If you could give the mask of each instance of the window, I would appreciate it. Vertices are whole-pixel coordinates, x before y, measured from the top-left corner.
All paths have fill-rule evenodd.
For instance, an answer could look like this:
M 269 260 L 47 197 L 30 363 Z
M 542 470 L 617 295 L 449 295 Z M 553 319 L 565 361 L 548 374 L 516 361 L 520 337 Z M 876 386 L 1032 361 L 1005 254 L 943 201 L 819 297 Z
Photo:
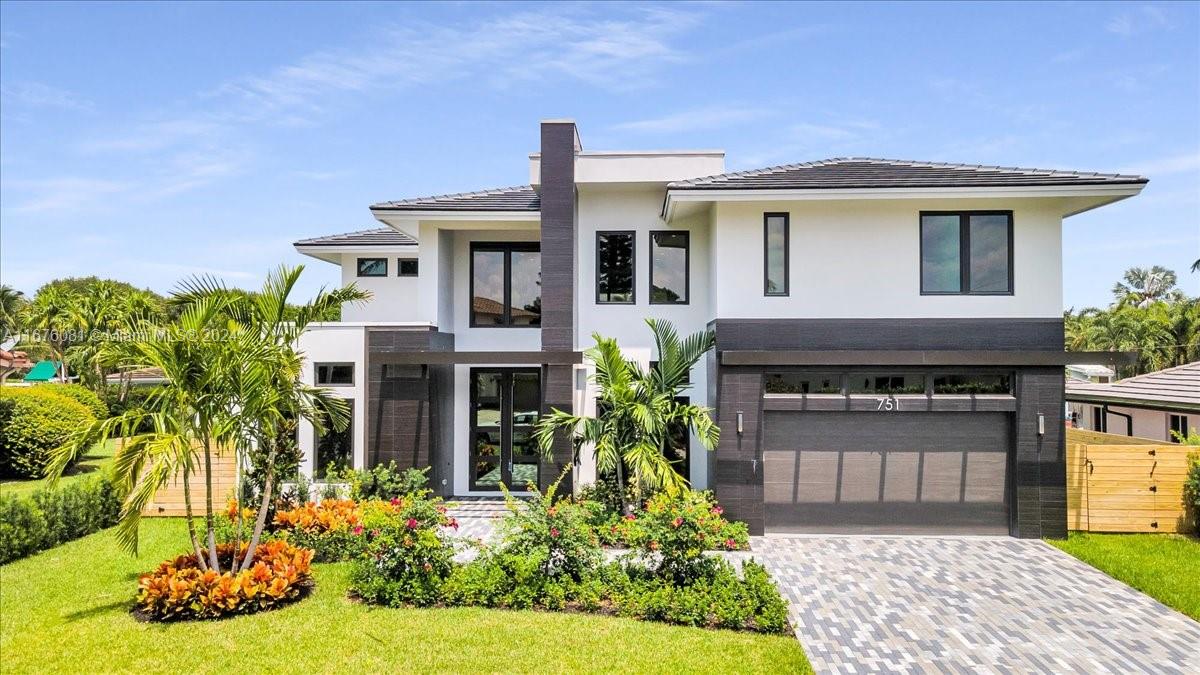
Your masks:
M 765 213 L 764 218 L 764 296 L 787 296 L 789 292 L 789 240 L 790 234 L 789 213 Z
M 315 365 L 316 371 L 316 384 L 320 386 L 352 386 L 354 383 L 354 365 L 351 363 L 319 363 Z
M 635 304 L 635 232 L 596 232 L 596 303 L 601 304 Z
M 1092 430 L 1099 432 L 1106 432 L 1107 430 L 1105 410 L 1100 406 L 1094 406 L 1092 409 Z
M 400 258 L 398 261 L 398 276 L 403 277 L 414 277 L 418 276 L 419 267 L 419 263 L 418 259 L 412 258 Z
M 926 212 L 921 214 L 920 228 L 921 272 L 921 293 L 926 295 L 949 294 L 1013 294 L 1012 264 L 1012 212 L 964 212 L 960 213 Z
M 357 258 L 357 277 L 387 277 L 387 258 Z
M 690 232 L 685 231 L 659 231 L 650 233 L 651 247 L 650 304 L 688 304 L 689 284 L 689 247 Z
M 848 376 L 848 393 L 853 394 L 925 394 L 925 376 L 918 374 L 874 374 L 852 373 Z
M 835 373 L 766 373 L 765 392 L 773 394 L 840 394 L 842 389 L 842 375 Z
M 1186 438 L 1188 434 L 1188 416 L 1171 414 L 1169 416 L 1169 441 L 1176 443 L 1182 443 L 1181 438 Z
M 471 327 L 539 327 L 541 318 L 540 281 L 541 268 L 538 244 L 475 243 L 471 248 L 471 292 L 472 301 L 470 323 Z
M 985 374 L 959 375 L 955 374 L 947 375 L 934 375 L 933 384 L 933 394 L 1011 394 L 1010 378 L 1008 375 L 1000 374 L 991 375 Z
M 349 406 L 350 422 L 343 431 L 335 431 L 327 425 L 324 433 L 317 437 L 315 458 L 314 475 L 318 479 L 328 477 L 329 472 L 352 466 L 354 401 L 349 399 L 345 399 Z

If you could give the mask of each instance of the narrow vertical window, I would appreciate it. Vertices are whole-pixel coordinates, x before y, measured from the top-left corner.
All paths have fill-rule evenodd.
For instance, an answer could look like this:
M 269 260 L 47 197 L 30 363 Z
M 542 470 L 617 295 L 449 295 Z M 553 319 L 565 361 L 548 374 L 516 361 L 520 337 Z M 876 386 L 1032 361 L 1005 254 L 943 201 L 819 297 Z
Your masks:
M 328 478 L 330 473 L 345 468 L 351 468 L 352 464 L 354 429 L 354 399 L 345 399 L 349 407 L 349 413 L 351 421 L 343 431 L 336 431 L 330 428 L 316 438 L 314 476 L 317 480 Z
M 787 296 L 789 292 L 789 246 L 790 232 L 789 213 L 766 213 L 764 217 L 764 296 Z
M 650 304 L 689 304 L 689 261 L 690 233 L 686 231 L 658 231 L 650 233 L 651 245 Z
M 960 216 L 956 215 L 924 215 L 921 219 L 921 289 L 923 293 L 958 293 L 963 290 L 961 279 L 962 275 L 960 245 L 961 240 Z
M 1188 416 L 1171 414 L 1169 416 L 1169 436 L 1168 440 L 1174 443 L 1183 443 L 1187 438 L 1189 433 Z
M 601 304 L 635 304 L 635 232 L 597 232 L 596 247 L 596 303 Z

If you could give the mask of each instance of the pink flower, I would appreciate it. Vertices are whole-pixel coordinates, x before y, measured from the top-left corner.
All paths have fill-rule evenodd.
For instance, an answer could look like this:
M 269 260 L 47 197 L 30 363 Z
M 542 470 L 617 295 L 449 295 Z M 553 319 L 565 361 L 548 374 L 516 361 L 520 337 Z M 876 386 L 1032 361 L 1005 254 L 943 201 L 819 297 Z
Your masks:
M 558 537 L 560 533 L 558 529 L 556 528 L 551 528 L 550 533 L 550 534 L 552 538 L 556 538 Z
M 363 531 L 363 527 L 360 525 L 358 525 L 354 527 L 353 532 L 355 535 L 361 535 Z
M 628 514 L 623 518 L 628 521 L 632 521 L 636 520 L 636 517 L 632 514 Z
M 723 508 L 719 505 L 714 507 L 711 511 L 714 515 L 718 515 L 719 517 L 723 512 Z
M 450 518 L 448 522 L 448 526 L 456 530 L 458 529 L 459 525 L 456 519 L 454 518 Z
M 441 514 L 445 514 L 447 511 L 446 507 L 442 506 L 437 506 L 437 511 Z
M 401 500 L 397 497 L 395 497 L 390 500 L 390 504 L 394 506 L 395 506 L 399 505 Z
M 676 517 L 673 521 L 673 526 L 677 528 L 681 526 L 684 522 L 682 517 Z
M 419 525 L 418 521 L 414 518 L 409 518 L 406 522 L 406 526 L 410 529 L 416 529 Z
M 737 543 L 732 539 L 726 539 L 725 544 L 726 548 L 730 550 L 735 550 L 737 547 Z

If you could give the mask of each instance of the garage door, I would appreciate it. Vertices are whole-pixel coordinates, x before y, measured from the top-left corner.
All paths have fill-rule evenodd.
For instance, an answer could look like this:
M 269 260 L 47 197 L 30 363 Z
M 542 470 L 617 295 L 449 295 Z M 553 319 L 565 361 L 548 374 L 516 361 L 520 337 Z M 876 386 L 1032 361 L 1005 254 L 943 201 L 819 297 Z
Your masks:
M 764 474 L 765 528 L 771 532 L 1008 534 L 1010 417 L 1008 413 L 910 412 L 899 413 L 767 411 L 764 418 Z

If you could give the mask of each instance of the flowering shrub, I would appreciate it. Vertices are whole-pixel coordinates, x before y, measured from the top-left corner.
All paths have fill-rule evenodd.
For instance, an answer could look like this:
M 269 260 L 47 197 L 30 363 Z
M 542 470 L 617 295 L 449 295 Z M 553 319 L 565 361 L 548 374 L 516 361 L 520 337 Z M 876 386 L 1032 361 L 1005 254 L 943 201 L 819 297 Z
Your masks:
M 658 559 L 657 568 L 660 574 L 674 579 L 678 585 L 685 585 L 688 579 L 700 577 L 707 563 L 704 551 L 712 549 L 743 550 L 748 548 L 748 533 L 744 523 L 731 523 L 723 518 L 721 507 L 714 503 L 709 493 L 686 490 L 676 494 L 660 493 L 647 501 L 644 513 L 629 520 L 626 535 L 629 544 L 640 550 L 645 559 Z
M 136 607 L 140 615 L 154 620 L 209 619 L 270 609 L 299 598 L 313 585 L 310 569 L 313 554 L 311 550 L 297 548 L 282 540 L 259 544 L 252 567 L 237 574 L 200 570 L 193 555 L 184 555 L 164 562 L 153 572 L 140 576 Z M 232 545 L 217 546 L 217 557 L 225 569 L 233 565 L 234 550 Z M 243 557 L 247 547 L 243 546 L 237 557 Z
M 599 539 L 588 522 L 589 514 L 585 507 L 568 499 L 555 500 L 556 492 L 562 476 L 543 494 L 531 485 L 535 498 L 518 503 L 505 489 L 506 504 L 510 512 L 499 524 L 500 546 L 502 551 L 539 556 L 540 573 L 552 578 L 566 575 L 577 581 L 599 564 L 602 556 Z
M 364 551 L 351 570 L 352 591 L 368 603 L 396 606 L 412 605 L 426 606 L 440 602 L 441 585 L 452 571 L 455 546 L 444 531 L 458 528 L 457 522 L 446 514 L 446 509 L 439 499 L 431 499 L 423 492 L 384 502 L 367 502 L 381 505 L 376 512 L 369 512 L 364 516 L 363 531 Z

